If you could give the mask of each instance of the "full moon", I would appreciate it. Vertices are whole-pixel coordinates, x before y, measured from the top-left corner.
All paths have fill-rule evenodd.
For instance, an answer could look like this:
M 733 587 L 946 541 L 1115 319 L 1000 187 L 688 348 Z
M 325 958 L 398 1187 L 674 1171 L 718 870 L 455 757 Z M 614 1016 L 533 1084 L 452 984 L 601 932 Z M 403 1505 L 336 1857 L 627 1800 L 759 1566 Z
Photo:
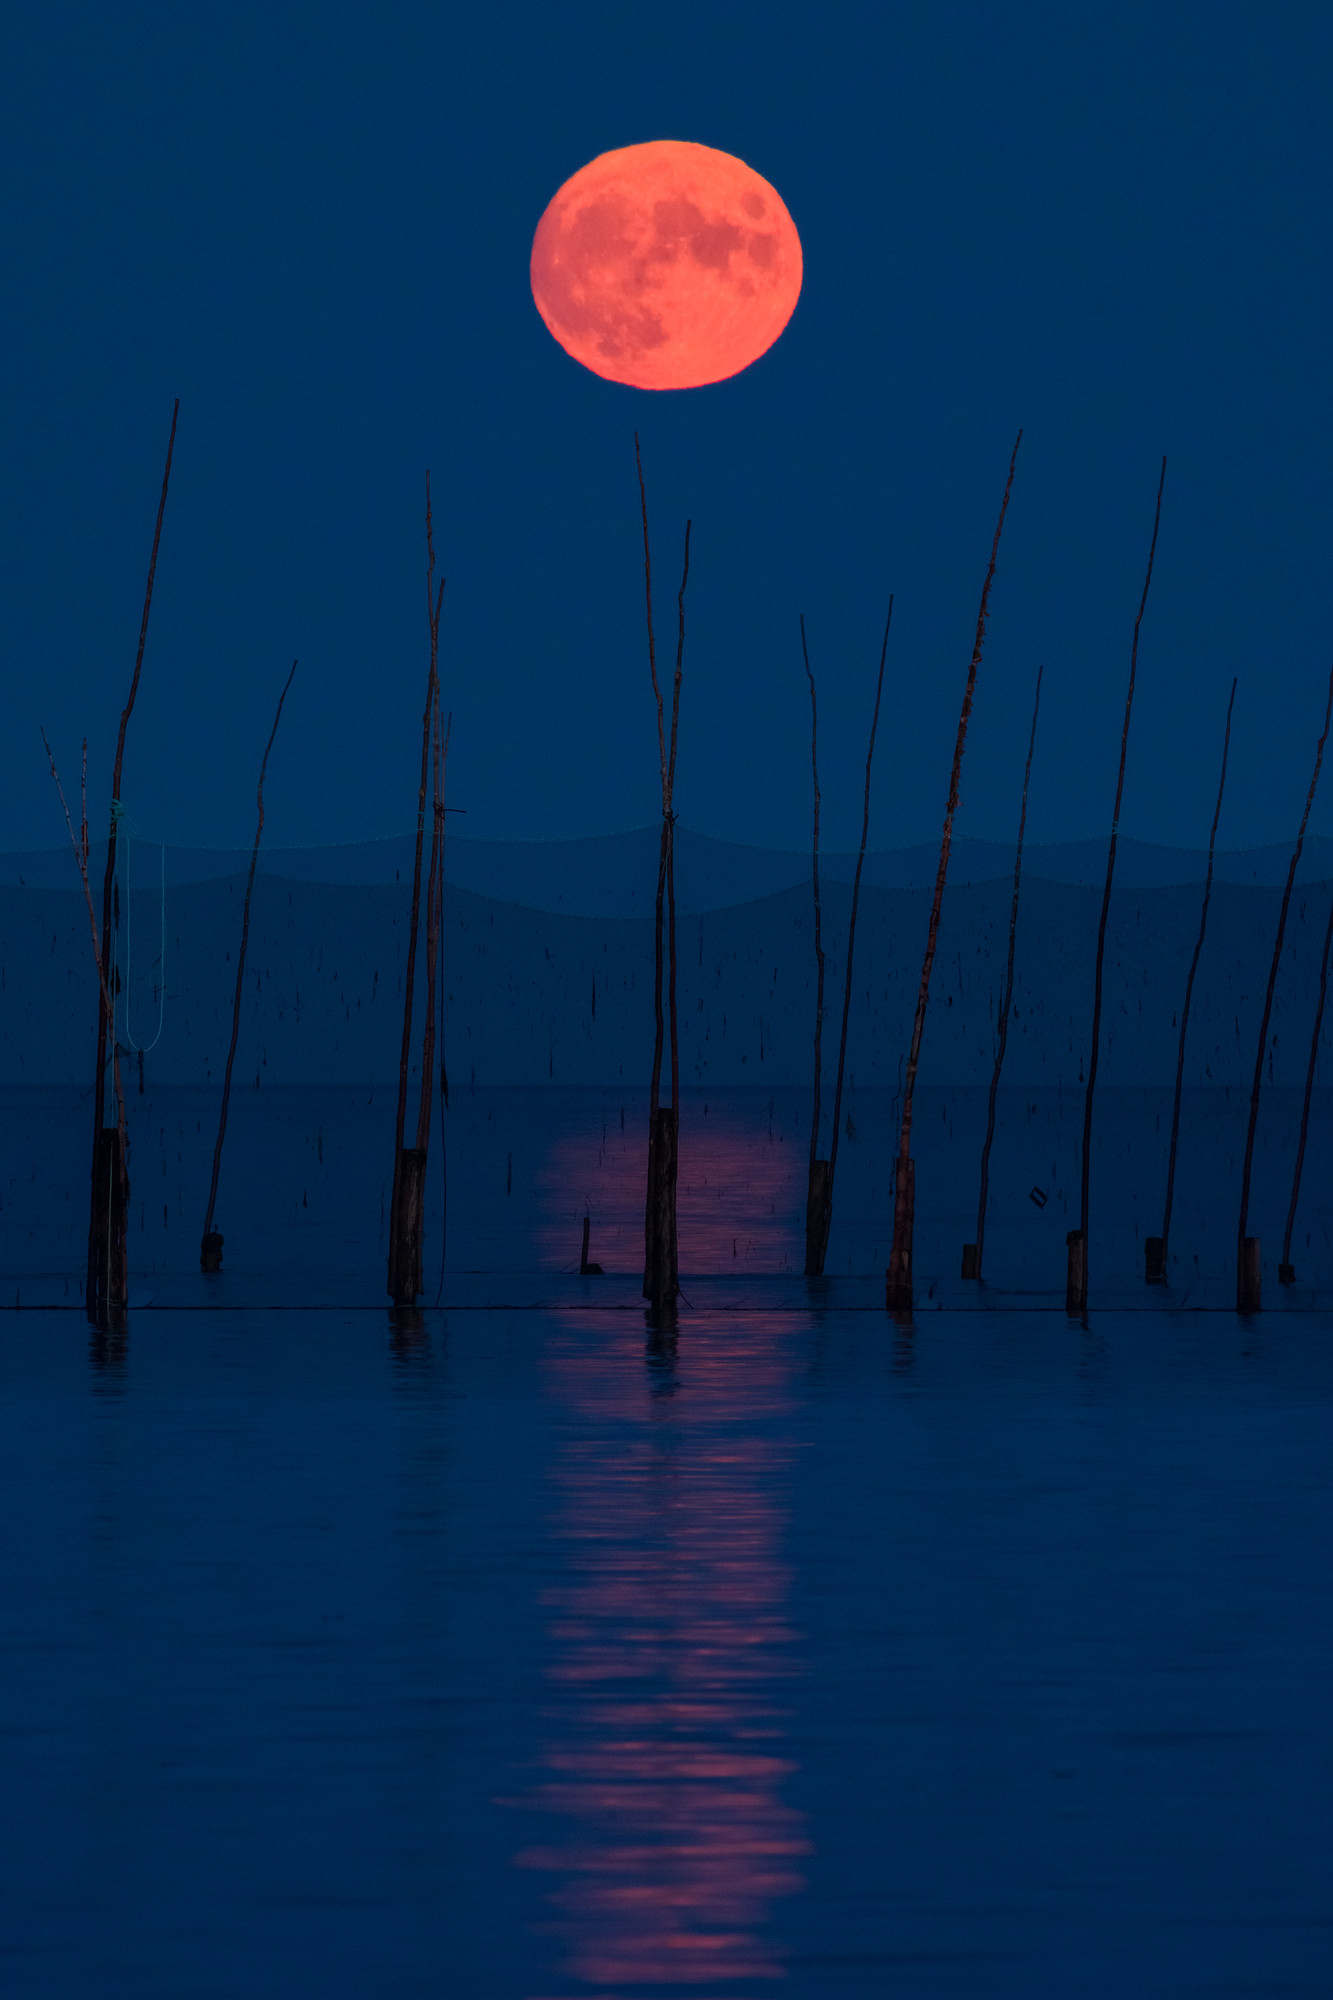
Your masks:
M 619 149 L 597 156 L 558 189 L 538 224 L 531 253 L 531 286 L 536 307 L 552 335 L 571 356 L 604 379 L 644 389 L 685 389 L 722 381 L 749 366 L 774 344 L 791 318 L 803 281 L 799 233 L 777 191 L 743 161 L 722 151 L 690 142 L 662 140 Z

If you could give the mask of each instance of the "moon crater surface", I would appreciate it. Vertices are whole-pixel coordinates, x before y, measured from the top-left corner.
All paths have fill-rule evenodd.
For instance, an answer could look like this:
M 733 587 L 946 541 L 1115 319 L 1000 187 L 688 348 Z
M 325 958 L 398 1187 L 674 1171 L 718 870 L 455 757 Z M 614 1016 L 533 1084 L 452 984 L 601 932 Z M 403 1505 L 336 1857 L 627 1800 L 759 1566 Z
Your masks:
M 799 297 L 803 273 L 801 245 L 794 223 L 776 190 L 744 162 L 722 151 L 689 142 L 655 141 L 601 154 L 563 184 L 549 203 L 535 234 L 530 260 L 533 300 L 552 335 L 569 354 L 604 379 L 648 390 L 701 387 L 734 376 L 766 352 L 785 329 Z

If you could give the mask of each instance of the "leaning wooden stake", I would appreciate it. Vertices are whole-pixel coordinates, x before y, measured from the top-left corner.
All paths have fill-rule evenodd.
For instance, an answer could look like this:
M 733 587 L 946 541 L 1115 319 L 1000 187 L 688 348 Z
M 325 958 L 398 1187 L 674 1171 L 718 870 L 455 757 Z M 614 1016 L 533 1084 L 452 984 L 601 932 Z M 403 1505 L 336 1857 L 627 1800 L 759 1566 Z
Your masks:
M 424 716 L 414 866 L 405 975 L 404 1024 L 401 1044 L 393 1177 L 390 1207 L 387 1289 L 396 1306 L 414 1306 L 421 1263 L 421 1231 L 424 1208 L 425 1155 L 420 1148 L 404 1149 L 408 1077 L 410 1062 L 414 980 L 420 912 L 422 860 L 427 785 L 431 769 L 431 744 L 437 699 L 438 638 L 444 579 L 435 587 L 429 480 L 427 473 L 427 535 L 428 555 L 427 604 L 430 640 L 430 659 Z
M 1000 539 L 1014 476 L 1017 452 L 1022 438 L 1021 428 L 1016 438 L 980 602 L 976 632 L 959 719 L 937 873 L 904 1086 L 903 1113 L 895 1184 L 893 1236 L 886 1278 L 886 1308 L 894 1312 L 911 1311 L 913 1301 L 912 1256 L 914 1213 L 914 1164 L 911 1157 L 913 1099 L 952 837 L 953 822 L 958 803 L 961 766 L 984 640 L 990 589 L 996 569 Z
M 1330 954 L 1333 943 L 1333 903 L 1331 903 L 1322 952 L 1318 1000 L 1314 1019 L 1290 1201 L 1284 1234 L 1282 1257 L 1279 1267 L 1279 1282 L 1284 1285 L 1295 1284 L 1295 1272 L 1291 1257 L 1291 1248 L 1307 1142 L 1310 1107 L 1327 995 Z
M 822 1063 L 822 1038 L 826 961 L 822 944 L 819 851 L 821 797 L 817 764 L 817 707 L 815 682 L 810 664 L 803 614 L 799 616 L 804 663 L 810 688 L 812 719 L 812 767 L 814 798 L 812 865 L 815 951 L 817 975 L 814 1046 L 814 1067 L 806 1216 L 805 1275 L 822 1274 L 827 1231 L 829 1162 L 818 1155 L 821 1115 Z
M 128 1286 L 125 1229 L 129 1194 L 126 1102 L 118 1048 L 113 1039 L 112 1064 L 117 1110 L 117 1125 L 101 1129 L 101 1150 L 95 1165 L 95 1191 L 104 1203 L 105 1234 L 99 1242 L 99 1266 L 105 1271 L 105 1298 L 113 1305 L 125 1305 Z M 83 887 L 90 928 L 92 950 L 102 1003 L 110 1020 L 114 1018 L 114 1006 L 97 927 L 88 873 L 89 842 L 86 803 L 87 740 L 83 744 L 83 805 L 80 834 L 76 838 L 49 741 L 42 730 L 42 738 L 69 832 Z
M 119 1139 L 114 1172 L 108 1172 L 108 1138 L 104 1132 L 107 1044 L 109 1032 L 114 1046 L 114 1011 L 110 989 L 110 964 L 113 884 L 115 875 L 123 757 L 128 724 L 136 698 L 145 649 L 156 565 L 167 496 L 179 407 L 179 397 L 174 405 L 163 479 L 148 572 L 135 667 L 127 701 L 120 720 L 113 770 L 108 846 L 103 891 L 96 1068 L 94 1083 L 94 1142 L 91 1173 L 91 1201 L 86 1273 L 86 1307 L 89 1317 L 97 1320 L 108 1307 L 122 1307 L 128 1303 L 127 1251 L 124 1225 L 128 1209 L 128 1176 L 125 1138 Z
M 859 900 L 859 891 L 868 839 L 872 767 L 881 702 L 887 647 L 893 612 L 893 598 L 891 594 L 886 620 L 867 757 L 861 842 L 854 877 L 849 920 L 843 1002 L 830 1141 L 830 1151 L 825 1179 L 816 1274 L 823 1272 L 831 1221 L 837 1158 L 840 1139 L 841 1114 L 853 973 L 855 932 Z
M 966 1280 L 981 1280 L 984 1248 L 984 1233 L 988 1194 L 989 1161 L 995 1127 L 998 1090 L 1005 1053 L 1013 990 L 1017 923 L 1029 782 L 1035 743 L 1044 666 L 1039 664 L 1030 736 L 1022 792 L 1009 930 L 1006 975 L 997 1022 L 997 1046 L 988 1101 L 987 1127 L 981 1157 L 979 1204 L 975 1243 L 963 1245 L 961 1275 Z
M 1160 1238 L 1148 1237 L 1145 1241 L 1145 1279 L 1150 1282 L 1165 1282 L 1180 1118 L 1187 1033 L 1194 982 L 1205 938 L 1212 888 L 1216 842 L 1226 777 L 1232 716 L 1237 682 L 1234 678 L 1227 711 L 1219 786 L 1210 835 L 1207 866 L 1198 933 L 1186 984 L 1181 1015 L 1162 1231 Z
M 1094 1003 L 1082 1139 L 1080 1229 L 1068 1233 L 1067 1310 L 1078 1317 L 1086 1311 L 1087 1300 L 1091 1138 L 1094 1094 L 1098 1063 L 1105 941 L 1118 841 L 1118 827 L 1123 794 L 1129 732 L 1135 688 L 1140 629 L 1150 587 L 1158 533 L 1166 464 L 1164 455 L 1160 474 L 1153 531 L 1142 596 L 1134 627 L 1129 678 L 1123 722 L 1118 773 L 1103 898 L 1100 915 L 1094 970 Z
M 218 1130 L 213 1157 L 210 1187 L 201 1241 L 200 1268 L 204 1273 L 215 1273 L 221 1270 L 224 1237 L 213 1226 L 234 1061 L 238 1042 L 252 894 L 264 822 L 264 804 L 263 791 L 267 765 L 276 736 L 283 708 L 297 665 L 294 660 L 278 702 L 273 725 L 261 763 L 257 794 L 258 816 L 246 889 L 234 995 L 232 1030 L 225 1068 Z
M 1237 1311 L 1258 1311 L 1261 1307 L 1261 1284 L 1260 1239 L 1247 1234 L 1251 1175 L 1269 1023 L 1293 886 L 1319 778 L 1333 712 L 1333 672 L 1331 668 L 1326 711 L 1305 804 L 1286 879 L 1263 1008 L 1250 1101 L 1237 1234 Z
M 656 666 L 651 587 L 651 561 L 645 485 L 637 432 L 635 442 L 645 554 L 645 587 L 650 673 L 656 704 L 662 798 L 662 823 L 655 911 L 654 1052 L 651 1076 L 643 1293 L 658 1310 L 672 1308 L 679 1290 L 676 1215 L 676 1197 L 679 1124 L 679 1090 L 673 800 L 683 659 L 684 601 L 689 569 L 690 521 L 686 523 L 684 561 L 678 600 L 678 645 L 668 749 L 664 702 Z M 666 1023 L 663 1006 L 664 955 L 668 960 L 666 974 L 672 1074 L 670 1108 L 659 1103 Z

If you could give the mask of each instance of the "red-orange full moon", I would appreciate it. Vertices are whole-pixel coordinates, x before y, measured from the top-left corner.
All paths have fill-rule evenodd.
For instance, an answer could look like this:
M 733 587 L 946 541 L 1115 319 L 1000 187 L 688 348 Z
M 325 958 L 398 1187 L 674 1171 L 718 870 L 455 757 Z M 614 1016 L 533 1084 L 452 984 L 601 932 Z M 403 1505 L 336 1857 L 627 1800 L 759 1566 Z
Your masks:
M 743 370 L 772 346 L 790 320 L 802 286 L 802 252 L 796 227 L 775 188 L 741 160 L 717 149 L 682 141 L 655 141 L 602 153 L 557 190 L 536 229 L 531 256 L 531 284 L 535 303 L 550 332 L 568 353 L 600 377 L 645 389 L 684 389 L 716 383 Z

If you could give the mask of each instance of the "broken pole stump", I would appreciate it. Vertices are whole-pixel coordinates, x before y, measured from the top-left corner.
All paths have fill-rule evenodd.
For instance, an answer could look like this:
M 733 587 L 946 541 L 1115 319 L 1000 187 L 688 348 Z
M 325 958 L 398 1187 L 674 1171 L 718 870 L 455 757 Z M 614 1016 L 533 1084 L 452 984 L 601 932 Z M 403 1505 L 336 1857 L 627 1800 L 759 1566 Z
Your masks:
M 914 1159 L 899 1157 L 895 1185 L 893 1238 L 886 1278 L 886 1309 L 891 1312 L 910 1313 L 913 1308 L 913 1289 L 912 1266 L 914 1211 Z
M 392 1294 L 394 1306 L 413 1306 L 423 1288 L 422 1265 L 425 1174 L 427 1156 L 424 1148 L 403 1148 L 400 1154 L 397 1195 L 391 1218 L 390 1268 L 393 1280 Z
M 830 1194 L 829 1160 L 821 1158 L 812 1158 L 809 1168 L 806 1219 L 806 1234 L 805 1275 L 822 1275 L 824 1262 Z
M 1243 1313 L 1261 1311 L 1261 1241 L 1260 1237 L 1247 1235 L 1239 1238 L 1237 1268 L 1237 1311 Z
M 1067 1231 L 1067 1268 L 1066 1313 L 1073 1317 L 1084 1317 L 1087 1305 L 1087 1279 L 1086 1234 L 1081 1228 Z

